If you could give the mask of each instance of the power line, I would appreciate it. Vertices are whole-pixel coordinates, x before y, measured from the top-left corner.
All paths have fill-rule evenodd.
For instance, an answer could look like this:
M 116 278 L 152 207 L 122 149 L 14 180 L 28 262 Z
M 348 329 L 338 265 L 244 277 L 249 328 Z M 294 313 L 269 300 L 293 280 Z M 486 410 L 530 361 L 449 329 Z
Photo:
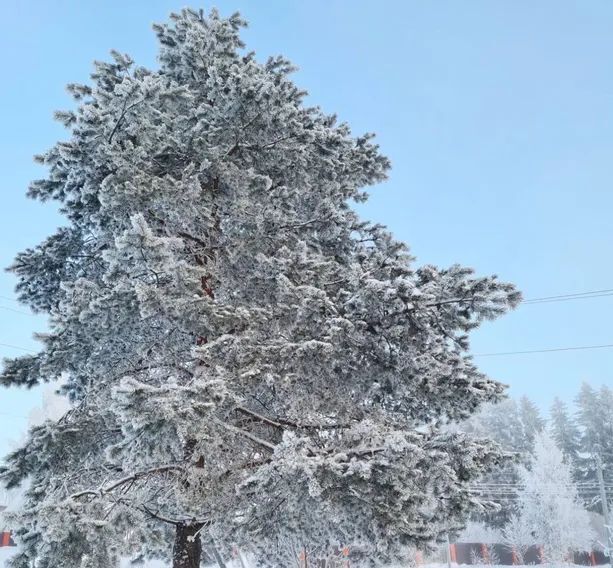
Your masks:
M 567 294 L 531 298 L 521 301 L 519 305 L 529 305 L 545 303 L 563 302 L 566 301 L 606 297 L 613 296 L 613 289 L 602 289 L 600 290 L 596 290 Z M 451 299 L 438 301 L 426 304 L 426 307 L 433 307 L 451 304 L 456 304 L 469 303 L 474 301 L 474 298 L 453 298 Z
M 520 305 L 529 305 L 560 302 L 575 300 L 608 297 L 613 296 L 613 289 L 603 289 L 599 290 L 560 295 L 548 296 L 534 298 L 521 301 Z M 425 305 L 429 307 L 458 303 L 468 303 L 474 300 L 470 298 L 443 300 L 439 302 L 435 302 Z M 0 310 L 10 311 L 16 313 L 33 317 L 37 317 L 37 314 L 14 308 L 0 305 Z M 474 356 L 487 356 L 530 353 L 526 350 L 526 352 L 491 354 L 480 354 Z M 0 295 L 0 299 L 8 300 L 15 303 L 19 303 L 19 301 L 8 296 Z M 573 350 L 584 349 L 601 348 L 606 346 L 599 346 L 597 347 L 586 347 L 568 348 Z M 529 352 L 533 353 L 550 351 L 551 350 L 537 350 Z M 556 349 L 551 351 L 562 351 L 568 349 Z
M 575 346 L 559 348 L 513 351 L 472 354 L 471 357 L 484 357 L 507 356 L 530 354 L 548 353 L 557 352 L 603 349 L 608 348 L 613 348 L 613 344 L 602 344 L 604 345 L 581 346 Z M 11 344 L 4 343 L 0 343 L 0 346 L 7 347 L 27 352 L 36 353 L 34 350 Z
M 541 304 L 562 302 L 576 300 L 580 300 L 597 298 L 608 297 L 613 296 L 613 293 L 604 293 L 602 294 L 581 295 L 573 296 L 563 297 L 555 299 L 534 300 L 522 302 L 521 305 L 532 305 Z
M 609 289 L 603 289 L 567 294 L 530 298 L 520 302 L 521 305 L 526 305 L 567 301 L 574 300 L 597 298 L 613 296 L 613 288 Z M 473 302 L 474 298 L 457 298 L 455 299 L 443 300 L 426 304 L 426 307 L 438 306 L 442 305 L 458 303 L 466 303 Z M 3 306 L 0 306 L 0 309 L 9 310 L 28 315 L 35 316 L 36 314 Z M 8 296 L 0 295 L 0 299 L 7 300 L 16 303 L 20 302 L 16 299 Z
M 540 297 L 524 300 L 520 303 L 525 305 L 544 303 L 548 303 L 565 301 L 613 296 L 613 288 L 558 295 Z M 604 345 L 576 346 L 557 348 L 511 351 L 474 354 L 473 357 L 488 357 L 522 355 L 545 353 L 613 348 L 613 344 L 602 344 Z M 453 303 L 463 303 L 473 301 L 470 299 L 451 299 L 427 305 L 434 306 Z M 5 306 L 0 306 L 1 309 L 25 315 L 35 316 L 35 314 L 12 308 Z M 18 346 L 2 343 L 0 345 L 2 346 L 29 352 L 34 352 L 33 350 Z M 18 302 L 14 299 L 7 296 L 0 295 L 0 299 L 9 300 L 13 302 Z
M 571 299 L 581 299 L 589 297 L 597 297 L 613 295 L 613 289 L 600 289 L 602 290 L 597 290 L 575 293 L 541 297 L 528 299 L 522 301 L 522 304 L 526 304 L 542 302 L 557 301 L 563 301 Z
M 557 352 L 603 349 L 608 348 L 613 348 L 613 344 L 605 344 L 603 345 L 581 346 L 576 346 L 559 348 L 528 350 L 517 351 L 499 352 L 485 353 L 473 354 L 472 357 L 484 357 L 507 356 L 530 354 L 548 353 Z M 6 343 L 0 343 L 0 346 L 2 346 L 27 352 L 36 353 L 34 350 Z
M 529 350 L 515 351 L 474 354 L 473 357 L 484 357 L 505 356 L 529 354 L 545 353 L 569 351 L 590 350 L 598 349 L 613 348 L 613 344 L 605 344 L 603 345 L 579 346 L 575 346 L 559 348 Z
M 36 315 L 35 314 L 14 308 L 9 307 L 0 305 L 0 309 L 17 313 L 30 316 Z
M 0 346 L 6 347 L 18 350 L 33 353 L 37 353 L 34 350 L 14 345 L 5 343 L 0 343 Z

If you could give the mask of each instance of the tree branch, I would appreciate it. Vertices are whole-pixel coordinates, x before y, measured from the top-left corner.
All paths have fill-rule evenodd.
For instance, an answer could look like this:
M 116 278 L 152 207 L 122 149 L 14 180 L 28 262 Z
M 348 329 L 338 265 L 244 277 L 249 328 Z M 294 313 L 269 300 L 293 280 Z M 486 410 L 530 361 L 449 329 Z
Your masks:
M 127 106 L 127 99 L 126 99 L 122 108 L 121 113 L 113 129 L 110 134 L 108 139 L 108 143 L 110 144 L 120 125 L 128 111 L 144 101 L 144 99 L 137 101 L 131 105 Z
M 323 430 L 328 429 L 340 429 L 349 427 L 351 424 L 340 424 L 336 423 L 332 424 L 302 424 L 279 417 L 269 418 L 243 406 L 239 406 L 235 408 L 235 410 L 244 414 L 251 416 L 257 420 L 275 427 L 282 429 L 287 426 L 297 429 L 319 429 Z
M 134 473 L 121 479 L 116 481 L 105 487 L 101 487 L 97 489 L 87 489 L 70 495 L 70 499 L 76 499 L 85 496 L 101 497 L 128 483 L 136 481 L 145 477 L 159 473 L 163 473 L 176 470 L 183 471 L 183 466 L 176 464 L 169 464 Z
M 223 422 L 217 419 L 212 420 L 219 426 L 229 431 L 242 436 L 265 448 L 270 452 L 274 452 L 276 446 L 273 444 L 239 428 Z

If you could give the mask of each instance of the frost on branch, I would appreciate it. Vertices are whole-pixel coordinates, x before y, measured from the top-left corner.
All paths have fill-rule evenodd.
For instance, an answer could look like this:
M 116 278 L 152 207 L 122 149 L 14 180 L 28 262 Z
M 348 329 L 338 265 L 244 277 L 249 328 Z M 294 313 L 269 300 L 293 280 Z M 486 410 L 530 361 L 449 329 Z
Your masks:
M 8 484 L 30 483 L 23 511 L 15 520 L 22 551 L 12 566 L 25 568 L 36 557 L 37 566 L 115 566 L 118 555 L 168 557 L 175 537 L 175 563 L 214 539 L 225 554 L 234 543 L 256 552 L 299 541 L 307 547 L 357 543 L 361 562 L 391 559 L 406 545 L 427 542 L 461 525 L 471 501 L 467 485 L 500 458 L 489 443 L 446 432 L 445 423 L 469 417 L 482 403 L 499 399 L 504 387 L 478 371 L 469 353 L 468 332 L 517 304 L 519 295 L 512 286 L 462 267 L 419 266 L 384 227 L 359 219 L 350 202 L 366 199 L 365 188 L 385 180 L 389 164 L 369 135 L 353 137 L 347 125 L 303 103 L 305 94 L 290 81 L 291 64 L 279 57 L 262 64 L 243 52 L 239 34 L 243 20 L 185 11 L 154 27 L 160 42 L 159 70 L 140 68 L 127 56 L 113 52 L 111 62 L 96 62 L 91 84 L 68 87 L 78 103 L 73 112 L 58 114 L 70 136 L 37 159 L 48 167 L 48 176 L 31 184 L 30 196 L 58 201 L 69 225 L 34 249 L 19 254 L 14 265 L 21 301 L 50 316 L 51 329 L 39 354 L 8 361 L 0 380 L 4 385 L 33 385 L 65 374 L 72 409 L 62 420 L 33 429 L 25 445 L 10 455 L 1 476 Z

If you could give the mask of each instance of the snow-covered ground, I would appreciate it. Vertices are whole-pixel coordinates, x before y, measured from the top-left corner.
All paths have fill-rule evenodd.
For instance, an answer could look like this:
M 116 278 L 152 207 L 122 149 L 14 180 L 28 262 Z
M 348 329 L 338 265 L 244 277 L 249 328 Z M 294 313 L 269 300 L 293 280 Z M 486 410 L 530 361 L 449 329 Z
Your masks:
M 16 549 L 12 547 L 5 547 L 0 549 L 0 568 L 5 568 L 6 562 L 14 553 Z M 147 563 L 146 568 L 168 568 L 164 563 L 152 561 L 152 562 Z M 128 564 L 127 563 L 121 568 L 127 568 Z
M 0 547 L 0 568 L 5 568 L 6 562 L 14 553 L 16 549 L 12 547 Z M 162 562 L 156 561 L 150 561 L 145 565 L 140 568 L 168 568 L 169 565 Z M 227 566 L 229 568 L 239 568 L 238 564 L 228 563 Z M 120 568 L 129 568 L 129 563 L 127 562 Z M 250 565 L 248 568 L 252 568 Z
M 551 563 L 539 565 L 529 564 L 531 565 L 516 565 L 512 567 L 504 565 L 485 564 L 465 565 L 458 565 L 452 562 L 452 568 L 477 568 L 535 568 L 539 566 L 543 568 L 573 568 L 571 567 L 581 568 L 580 565 L 570 564 L 561 564 Z M 447 568 L 447 563 L 428 563 L 421 566 L 420 568 Z M 389 568 L 407 568 L 407 565 L 397 565 Z M 603 565 L 602 568 L 608 568 L 608 565 Z
M 0 548 L 0 568 L 5 568 L 5 562 L 13 553 L 15 549 L 11 548 Z M 155 561 L 150 561 L 142 568 L 168 568 L 168 565 Z M 447 568 L 447 564 L 432 563 L 423 565 L 422 568 Z M 547 564 L 549 565 L 543 565 L 543 568 L 568 568 L 573 565 L 568 564 L 560 565 Z M 480 568 L 509 568 L 508 566 L 486 565 Z M 534 568 L 534 565 L 528 566 L 521 566 L 519 565 L 514 568 Z M 407 564 L 402 566 L 391 566 L 388 568 L 407 568 Z M 228 568 L 238 568 L 238 565 L 228 564 Z M 129 568 L 127 562 L 122 568 Z M 479 568 L 476 564 L 474 568 Z M 251 565 L 247 568 L 253 568 Z M 458 565 L 454 564 L 455 568 Z
M 9 559 L 13 554 L 15 549 L 11 547 L 4 547 L 0 548 L 0 568 L 4 568 L 5 564 L 5 561 Z

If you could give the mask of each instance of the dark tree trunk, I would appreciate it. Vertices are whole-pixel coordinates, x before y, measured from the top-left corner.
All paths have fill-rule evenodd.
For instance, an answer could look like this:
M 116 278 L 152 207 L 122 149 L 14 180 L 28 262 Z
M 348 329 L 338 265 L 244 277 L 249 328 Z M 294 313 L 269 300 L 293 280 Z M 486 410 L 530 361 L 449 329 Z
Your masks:
M 199 568 L 202 556 L 202 548 L 201 529 L 205 526 L 201 523 L 194 523 L 177 525 L 173 550 L 173 568 Z M 201 278 L 201 287 L 204 294 L 211 298 L 215 297 L 210 283 L 211 276 L 207 275 Z M 197 445 L 196 439 L 187 440 L 184 452 L 186 459 L 193 459 L 194 450 Z M 200 251 L 196 256 L 196 263 L 203 266 L 211 259 L 206 254 L 202 255 Z M 199 456 L 194 464 L 196 468 L 204 468 L 204 456 Z M 215 557 L 220 567 L 226 568 L 217 550 L 213 547 Z M 195 343 L 201 345 L 207 343 L 208 339 L 204 336 L 198 336 Z M 219 185 L 219 179 L 214 177 L 212 190 L 217 190 Z M 219 216 L 214 212 L 215 224 L 219 230 Z M 180 235 L 184 238 L 190 239 L 189 235 Z
M 200 533 L 202 525 L 197 523 L 195 524 L 181 524 L 177 525 L 173 550 L 173 568 L 200 568 L 202 552 L 202 543 Z

